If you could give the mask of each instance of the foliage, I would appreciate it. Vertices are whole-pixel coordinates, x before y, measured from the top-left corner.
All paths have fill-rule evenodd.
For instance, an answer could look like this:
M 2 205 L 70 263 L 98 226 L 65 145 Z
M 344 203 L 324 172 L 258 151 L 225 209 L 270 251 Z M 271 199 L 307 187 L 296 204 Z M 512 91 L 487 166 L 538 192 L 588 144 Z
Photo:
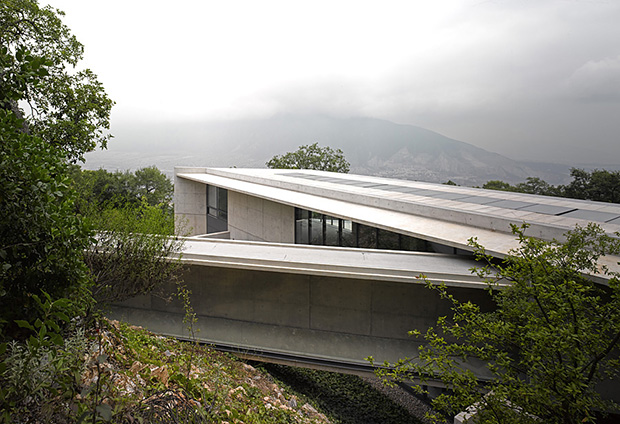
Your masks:
M 177 280 L 182 270 L 180 255 L 184 240 L 173 236 L 175 231 L 173 218 L 159 207 L 148 205 L 144 199 L 138 206 L 127 205 L 120 207 L 109 206 L 102 209 L 96 209 L 86 217 L 88 223 L 98 231 L 89 249 L 84 253 L 85 261 L 91 271 L 94 282 L 93 295 L 98 302 L 120 301 L 141 294 L 149 293 L 164 283 Z
M 54 300 L 44 291 L 42 300 L 38 295 L 33 295 L 41 317 L 31 322 L 24 320 L 17 320 L 18 325 L 30 332 L 29 338 L 23 343 L 12 341 L 4 345 L 5 351 L 0 352 L 0 356 L 3 360 L 0 364 L 0 422 L 59 422 L 59 418 L 70 414 L 69 402 L 76 395 L 80 380 L 80 373 L 83 367 L 82 357 L 86 349 L 86 342 L 82 328 L 78 327 L 62 331 L 71 322 L 68 313 L 76 308 L 67 298 Z
M 393 402 L 389 397 L 376 391 L 371 385 L 358 376 L 353 375 L 270 364 L 263 364 L 262 367 L 280 381 L 302 394 L 320 409 L 326 411 L 333 423 L 362 423 L 403 424 L 407 423 L 416 424 L 420 421 L 410 414 L 402 407 Z
M 454 415 L 475 404 L 478 410 L 477 422 L 494 423 L 523 423 L 527 422 L 570 423 L 595 422 L 595 412 L 614 410 L 618 406 L 601 398 L 599 382 L 618 378 L 620 367 L 617 351 L 620 338 L 620 282 L 617 275 L 598 265 L 598 259 L 605 254 L 617 254 L 620 250 L 620 240 L 607 235 L 595 224 L 567 232 L 565 243 L 541 241 L 524 235 L 527 225 L 512 228 L 521 244 L 500 264 L 479 268 L 474 271 L 488 282 L 490 295 L 497 305 L 496 311 L 484 312 L 476 304 L 456 300 L 444 286 L 433 288 L 452 305 L 453 317 L 439 317 L 436 328 L 429 328 L 423 336 L 426 342 L 415 358 L 400 360 L 391 371 L 382 372 L 384 376 L 402 378 L 418 375 L 425 381 L 430 378 L 440 380 L 451 390 L 434 399 L 433 406 L 448 415 Z M 483 366 L 490 376 L 487 381 L 479 381 L 470 368 L 473 364 Z M 591 276 L 602 273 L 610 278 L 608 286 L 592 283 Z M 471 242 L 479 259 L 491 261 L 482 248 L 473 238 Z M 420 331 L 412 331 L 414 335 L 421 336 Z
M 305 417 L 301 409 L 297 410 L 285 406 L 287 401 L 281 392 L 261 374 L 230 356 L 193 343 L 185 343 L 169 338 L 153 335 L 139 328 L 122 323 L 102 321 L 96 342 L 97 350 L 94 355 L 106 357 L 101 364 L 103 372 L 97 375 L 92 372 L 98 366 L 94 363 L 85 373 L 87 382 L 94 384 L 101 379 L 106 382 L 102 387 L 103 396 L 111 407 L 111 422 L 119 422 L 181 423 L 224 422 L 291 423 L 313 421 Z M 191 371 L 187 373 L 188 363 Z M 88 397 L 94 392 L 90 389 Z
M 500 180 L 490 180 L 485 183 L 482 187 L 483 189 L 487 189 L 503 191 L 517 191 L 515 187 L 508 183 Z
M 537 177 L 528 177 L 526 182 L 514 185 L 498 180 L 491 180 L 484 184 L 481 188 L 495 190 L 516 192 L 541 195 L 564 197 L 605 202 L 620 203 L 620 171 L 594 170 L 589 172 L 582 169 L 572 168 L 570 173 L 573 180 L 569 184 L 554 186 Z
M 549 184 L 543 180 L 537 177 L 528 177 L 526 182 L 513 185 L 500 180 L 491 180 L 484 184 L 481 188 L 495 190 L 516 192 L 540 195 L 556 196 L 560 196 L 563 194 L 561 188 Z
M 91 151 L 98 145 L 105 147 L 110 136 L 106 131 L 109 127 L 109 116 L 113 103 L 108 97 L 94 73 L 88 69 L 77 72 L 73 70 L 83 56 L 83 47 L 61 21 L 63 13 L 50 7 L 41 8 L 36 0 L 5 0 L 0 3 L 0 61 L 2 68 L 0 91 L 0 106 L 6 110 L 18 111 L 18 101 L 27 102 L 29 110 L 26 123 L 29 132 L 66 153 L 68 158 L 75 161 L 82 158 L 84 152 Z M 21 109 L 18 114 L 23 115 Z
M 75 195 L 67 178 L 67 161 L 75 161 L 98 144 L 104 146 L 109 138 L 105 133 L 112 103 L 91 71 L 70 72 L 82 57 L 83 47 L 60 20 L 62 13 L 49 8 L 40 8 L 35 0 L 5 0 L 0 3 L 0 208 L 0 324 L 8 325 L 9 337 L 17 336 L 13 320 L 32 316 L 36 311 L 33 295 L 41 295 L 43 290 L 55 299 L 66 297 L 76 299 L 87 308 L 88 272 L 80 257 L 90 242 L 90 231 L 75 214 Z
M 66 173 L 65 155 L 40 138 L 22 132 L 22 122 L 13 112 L 0 109 L 0 211 L 0 318 L 12 325 L 13 320 L 32 315 L 36 308 L 32 295 L 47 292 L 54 298 L 67 297 L 75 298 L 88 284 L 88 271 L 80 259 L 90 240 L 90 230 L 74 213 L 75 194 L 70 186 Z
M 266 164 L 267 168 L 278 169 L 307 169 L 327 171 L 333 172 L 348 173 L 350 168 L 349 162 L 345 159 L 344 154 L 341 149 L 333 149 L 329 147 L 320 147 L 317 142 L 311 145 L 303 145 L 299 147 L 297 151 L 286 153 L 282 155 L 277 155 L 270 159 Z
M 71 174 L 76 189 L 80 194 L 78 208 L 79 212 L 85 212 L 85 209 L 94 207 L 103 208 L 112 205 L 122 207 L 129 205 L 135 206 L 141 204 L 143 199 L 151 206 L 158 206 L 172 214 L 171 206 L 173 191 L 173 185 L 169 178 L 154 166 L 138 169 L 134 173 L 127 171 L 123 172 L 119 171 L 111 172 L 101 169 L 95 171 L 87 170 L 81 170 L 79 166 L 74 165 L 71 170 Z
M 564 195 L 567 197 L 597 201 L 620 203 L 620 171 L 594 170 L 590 172 L 580 169 L 573 168 L 570 173 L 574 181 L 563 187 Z

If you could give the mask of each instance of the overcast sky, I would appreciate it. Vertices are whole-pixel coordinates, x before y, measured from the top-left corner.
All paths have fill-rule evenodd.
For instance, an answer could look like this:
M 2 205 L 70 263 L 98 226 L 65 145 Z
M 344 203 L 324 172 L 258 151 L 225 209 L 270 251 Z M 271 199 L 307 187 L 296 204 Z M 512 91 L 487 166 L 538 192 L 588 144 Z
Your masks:
M 66 12 L 65 22 L 86 48 L 84 64 L 97 74 L 116 104 L 113 114 L 113 125 L 146 124 L 151 120 L 181 121 L 265 117 L 282 112 L 378 117 L 402 124 L 417 125 L 513 158 L 576 163 L 620 163 L 620 0 L 518 0 L 364 1 L 178 0 L 174 2 L 131 0 L 40 0 Z

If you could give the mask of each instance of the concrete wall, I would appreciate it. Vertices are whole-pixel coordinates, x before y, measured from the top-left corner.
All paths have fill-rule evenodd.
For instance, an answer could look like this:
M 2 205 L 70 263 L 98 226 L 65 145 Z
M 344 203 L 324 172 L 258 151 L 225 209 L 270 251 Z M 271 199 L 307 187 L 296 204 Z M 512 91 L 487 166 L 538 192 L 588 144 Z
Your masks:
M 190 267 L 183 280 L 192 293 L 192 306 L 198 317 L 199 338 L 205 341 L 276 352 L 298 352 L 307 356 L 338 358 L 353 362 L 364 362 L 363 358 L 372 355 L 378 360 L 395 361 L 400 358 L 414 354 L 419 342 L 407 334 L 408 330 L 418 329 L 422 331 L 435 324 L 438 317 L 450 314 L 448 302 L 440 300 L 438 295 L 421 284 L 386 282 L 212 267 L 195 265 Z M 145 296 L 125 302 L 122 311 L 116 310 L 114 316 L 162 333 L 181 335 L 186 333 L 182 320 L 184 313 L 183 305 L 177 300 L 168 303 L 157 296 Z M 455 288 L 450 291 L 459 298 L 468 299 L 490 307 L 488 296 L 484 290 Z
M 295 220 L 293 207 L 233 191 L 228 191 L 228 227 L 231 239 L 254 241 L 260 241 L 280 243 L 294 243 L 294 230 Z
M 187 233 L 187 235 L 197 235 L 206 233 L 206 185 L 204 184 L 177 177 L 175 172 L 191 172 L 192 168 L 175 168 L 174 187 L 174 204 L 175 222 L 184 229 L 183 233 Z M 204 168 L 196 168 L 201 170 Z

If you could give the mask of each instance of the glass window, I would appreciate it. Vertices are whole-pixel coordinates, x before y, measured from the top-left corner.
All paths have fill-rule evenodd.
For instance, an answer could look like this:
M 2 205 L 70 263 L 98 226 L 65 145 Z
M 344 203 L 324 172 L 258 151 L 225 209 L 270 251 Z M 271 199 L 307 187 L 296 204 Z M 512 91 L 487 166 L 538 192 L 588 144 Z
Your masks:
M 300 244 L 310 244 L 310 238 L 309 233 L 310 227 L 309 223 L 310 223 L 309 211 L 297 208 L 296 207 L 295 214 L 295 243 Z
M 356 235 L 357 228 L 357 224 L 356 224 L 349 220 L 341 220 L 341 246 L 346 247 L 357 247 L 357 233 Z
M 378 233 L 377 242 L 379 249 L 383 249 L 398 250 L 400 246 L 399 245 L 399 235 L 400 234 L 381 229 L 378 229 Z
M 464 252 L 455 252 L 454 248 L 433 243 L 417 238 L 357 223 L 350 220 L 342 219 L 303 209 L 295 208 L 295 243 L 302 244 L 335 246 L 414 251 L 457 253 L 461 254 Z M 221 189 L 223 195 L 217 197 L 216 208 L 217 214 L 222 212 L 221 205 L 226 205 L 225 190 Z
M 217 199 L 218 217 L 222 218 L 227 220 L 227 211 L 228 207 L 227 203 L 227 191 L 226 189 L 218 188 L 217 193 Z
M 207 199 L 208 213 L 213 216 L 217 216 L 217 187 L 209 185 L 207 187 Z
M 358 247 L 362 248 L 366 248 L 377 249 L 377 228 L 367 226 L 362 224 L 358 224 Z
M 309 221 L 310 223 L 310 244 L 315 245 L 323 245 L 324 241 L 324 230 L 323 225 L 324 227 L 324 222 L 323 215 L 319 213 L 315 212 L 311 212 L 311 217 Z
M 426 252 L 430 250 L 429 249 L 426 241 L 421 239 L 405 235 L 401 235 L 401 249 L 408 251 L 422 251 Z
M 211 185 L 207 185 L 206 192 L 207 190 L 207 233 L 212 233 L 226 231 L 228 227 L 227 220 L 227 212 L 228 206 L 227 197 L 228 193 L 227 190 Z
M 325 245 L 330 246 L 339 246 L 340 232 L 340 219 L 328 216 L 325 216 Z

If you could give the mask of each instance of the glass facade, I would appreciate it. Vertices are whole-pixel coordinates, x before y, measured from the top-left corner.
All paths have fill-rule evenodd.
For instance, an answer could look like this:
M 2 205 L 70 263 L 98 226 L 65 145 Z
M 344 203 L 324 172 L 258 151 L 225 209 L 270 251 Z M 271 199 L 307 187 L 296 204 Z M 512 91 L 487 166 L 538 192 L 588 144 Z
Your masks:
M 228 231 L 227 217 L 228 219 L 228 193 L 226 189 L 221 188 L 207 184 L 206 191 L 207 189 L 207 234 Z
M 295 214 L 295 243 L 303 244 L 381 249 L 416 251 L 435 251 L 434 247 L 424 240 L 357 223 L 323 214 L 302 209 L 296 207 Z

